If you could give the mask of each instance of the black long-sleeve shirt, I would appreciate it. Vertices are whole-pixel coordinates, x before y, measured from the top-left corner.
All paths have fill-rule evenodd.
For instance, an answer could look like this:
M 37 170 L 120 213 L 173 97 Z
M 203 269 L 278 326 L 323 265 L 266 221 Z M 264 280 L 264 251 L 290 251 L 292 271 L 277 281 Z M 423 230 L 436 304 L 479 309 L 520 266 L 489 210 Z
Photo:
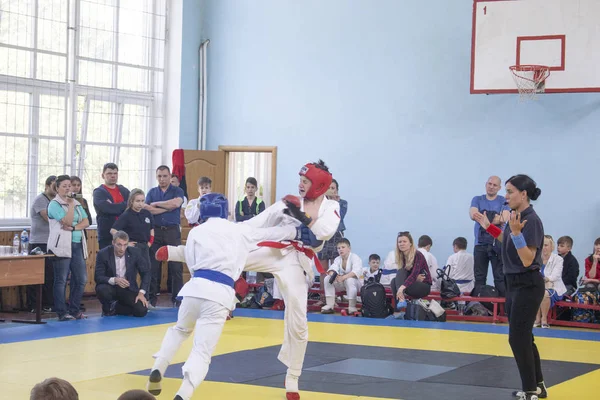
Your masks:
M 576 288 L 578 285 L 577 280 L 579 275 L 580 269 L 579 264 L 577 260 L 570 251 L 563 257 L 563 266 L 562 277 L 563 283 L 567 286 L 571 286 Z

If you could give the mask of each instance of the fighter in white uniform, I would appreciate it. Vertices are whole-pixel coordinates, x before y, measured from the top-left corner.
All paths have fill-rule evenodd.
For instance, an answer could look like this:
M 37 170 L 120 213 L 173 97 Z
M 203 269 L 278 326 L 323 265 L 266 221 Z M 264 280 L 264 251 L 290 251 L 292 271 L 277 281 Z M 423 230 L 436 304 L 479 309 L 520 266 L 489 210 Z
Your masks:
M 264 229 L 258 229 L 246 224 L 236 224 L 227 220 L 228 212 L 227 199 L 220 193 L 212 193 L 203 196 L 200 200 L 200 212 L 205 222 L 191 230 L 185 246 L 164 246 L 157 251 L 156 258 L 160 260 L 185 260 L 192 276 L 179 293 L 183 300 L 179 311 L 176 325 L 168 329 L 160 349 L 154 356 L 155 362 L 152 368 L 147 388 L 154 395 L 160 394 L 162 377 L 167 367 L 182 344 L 195 329 L 193 349 L 182 369 L 184 378 L 175 400 L 188 400 L 207 374 L 212 355 L 220 336 L 229 311 L 235 307 L 234 282 L 238 279 L 243 269 L 250 250 L 256 247 L 257 243 L 266 240 L 285 240 L 302 239 L 304 233 L 304 240 L 308 242 L 308 229 L 291 225 Z
M 326 314 L 330 314 L 334 312 L 335 302 L 335 294 L 336 290 L 345 290 L 349 304 L 347 313 L 352 314 L 358 311 L 356 307 L 357 296 L 362 286 L 363 264 L 361 259 L 357 254 L 351 253 L 350 243 L 348 239 L 344 238 L 338 242 L 337 247 L 339 255 L 330 266 L 324 279 L 324 288 L 326 299 L 326 305 L 322 307 L 321 313 Z
M 298 381 L 302 368 L 308 340 L 307 306 L 308 286 L 314 279 L 312 260 L 321 274 L 325 272 L 318 262 L 316 254 L 323 247 L 323 242 L 334 235 L 340 223 L 339 202 L 326 199 L 324 195 L 331 184 L 332 177 L 323 161 L 307 164 L 300 170 L 299 197 L 287 196 L 281 201 L 274 204 L 255 217 L 242 224 L 257 227 L 299 225 L 298 218 L 313 233 L 313 242 L 308 247 L 296 242 L 273 242 L 260 244 L 261 248 L 251 252 L 247 260 L 245 270 L 250 271 L 273 273 L 285 303 L 284 322 L 284 338 L 278 359 L 288 367 L 285 382 L 287 400 L 299 400 Z M 295 219 L 281 212 L 286 206 Z

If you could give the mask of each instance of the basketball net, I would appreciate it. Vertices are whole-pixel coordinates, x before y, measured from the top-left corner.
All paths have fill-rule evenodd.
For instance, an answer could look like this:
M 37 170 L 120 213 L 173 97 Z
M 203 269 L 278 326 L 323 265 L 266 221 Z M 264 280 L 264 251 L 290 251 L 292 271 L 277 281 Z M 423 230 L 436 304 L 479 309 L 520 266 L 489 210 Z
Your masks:
M 535 100 L 538 93 L 544 93 L 545 89 L 545 81 L 551 73 L 549 67 L 540 65 L 515 65 L 510 67 L 511 72 L 519 93 L 521 101 Z

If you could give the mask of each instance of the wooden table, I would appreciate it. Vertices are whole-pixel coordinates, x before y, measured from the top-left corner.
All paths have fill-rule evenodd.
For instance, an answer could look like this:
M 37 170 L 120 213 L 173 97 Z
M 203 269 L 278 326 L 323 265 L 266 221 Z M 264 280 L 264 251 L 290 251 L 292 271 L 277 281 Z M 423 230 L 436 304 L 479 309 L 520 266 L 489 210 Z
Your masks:
M 0 257 L 0 287 L 24 286 L 29 285 L 37 285 L 37 299 L 35 308 L 36 312 L 36 320 L 12 320 L 12 322 L 39 324 L 46 323 L 41 320 L 42 298 L 42 288 L 45 278 L 45 258 L 55 256 L 46 254 L 44 255 L 10 256 L 6 257 Z M 2 323 L 5 320 L 0 320 Z

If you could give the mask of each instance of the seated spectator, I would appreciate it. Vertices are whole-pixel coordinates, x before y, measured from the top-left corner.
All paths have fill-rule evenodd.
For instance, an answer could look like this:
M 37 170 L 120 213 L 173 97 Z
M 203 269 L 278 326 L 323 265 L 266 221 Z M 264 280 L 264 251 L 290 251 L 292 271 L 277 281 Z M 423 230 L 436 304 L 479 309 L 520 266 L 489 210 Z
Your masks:
M 391 282 L 392 293 L 399 302 L 405 301 L 407 296 L 413 299 L 418 299 L 429 295 L 432 283 L 431 277 L 427 263 L 424 255 L 415 248 L 413 239 L 409 232 L 400 232 L 398 236 L 395 262 L 398 267 L 397 275 Z
M 445 268 L 450 267 L 446 271 L 451 279 L 455 280 L 460 289 L 461 293 L 470 293 L 474 287 L 474 256 L 471 254 L 466 252 L 467 246 L 467 240 L 463 237 L 458 237 L 453 242 L 453 249 L 454 253 L 448 259 Z
M 380 282 L 381 277 L 380 260 L 380 256 L 377 254 L 371 254 L 369 257 L 369 268 L 365 268 L 363 271 L 363 278 L 365 283 L 372 278 L 376 280 L 374 281 Z
M 137 248 L 128 246 L 129 236 L 123 231 L 117 231 L 113 236 L 113 244 L 99 251 L 97 255 L 95 271 L 96 293 L 102 305 L 102 316 L 125 315 L 132 315 L 138 317 L 146 316 L 148 309 L 148 302 L 145 295 L 149 289 L 151 275 L 146 256 Z M 137 273 L 141 276 L 141 287 L 137 287 Z
M 30 395 L 30 400 L 78 400 L 79 398 L 78 393 L 72 385 L 65 380 L 54 377 L 53 378 L 49 378 L 35 385 L 32 389 Z
M 198 181 L 198 188 L 199 198 L 190 200 L 185 209 L 184 215 L 188 221 L 188 224 L 192 227 L 198 225 L 200 222 L 200 208 L 199 200 L 203 195 L 208 194 L 212 192 L 212 182 L 210 178 L 206 177 L 201 177 Z
M 579 264 L 577 260 L 571 252 L 573 244 L 573 239 L 568 236 L 561 236 L 557 242 L 557 254 L 563 258 L 562 280 L 568 293 L 573 293 L 578 287 L 577 281 L 579 274 Z
M 430 252 L 432 247 L 432 241 L 431 237 L 427 235 L 424 235 L 419 238 L 418 243 L 418 250 L 424 255 L 428 265 L 432 279 L 432 284 L 431 291 L 439 291 L 440 287 L 440 281 L 437 277 L 438 262 L 435 256 Z
M 541 322 L 541 327 L 546 329 L 550 327 L 547 320 L 549 310 L 553 307 L 556 302 L 562 300 L 563 296 L 566 291 L 566 288 L 562 280 L 563 263 L 563 259 L 556 254 L 552 253 L 554 246 L 553 238 L 549 235 L 544 235 L 544 244 L 542 250 L 542 262 L 541 273 L 543 274 L 546 289 L 544 297 L 534 323 L 534 327 L 539 327 Z
M 130 390 L 121 394 L 117 400 L 154 400 L 157 398 L 145 390 L 135 389 L 134 390 Z
M 239 222 L 248 220 L 252 218 L 265 210 L 265 203 L 255 195 L 258 187 L 257 180 L 252 177 L 246 179 L 245 190 L 246 196 L 241 200 L 236 203 L 235 212 L 235 220 Z
M 344 238 L 337 243 L 337 250 L 339 255 L 328 269 L 324 282 L 324 286 L 326 299 L 326 305 L 322 307 L 321 313 L 326 314 L 333 313 L 335 304 L 335 290 L 345 290 L 349 304 L 348 309 L 348 313 L 355 313 L 357 310 L 356 306 L 357 296 L 362 286 L 360 279 L 363 271 L 362 259 L 357 255 L 351 252 L 351 246 L 348 239 Z M 330 282 L 331 277 L 335 277 L 333 283 Z
M 600 288 L 600 267 L 599 263 L 600 255 L 600 238 L 597 238 L 594 243 L 594 251 L 585 261 L 585 274 L 582 280 L 585 290 L 590 291 L 598 291 Z

